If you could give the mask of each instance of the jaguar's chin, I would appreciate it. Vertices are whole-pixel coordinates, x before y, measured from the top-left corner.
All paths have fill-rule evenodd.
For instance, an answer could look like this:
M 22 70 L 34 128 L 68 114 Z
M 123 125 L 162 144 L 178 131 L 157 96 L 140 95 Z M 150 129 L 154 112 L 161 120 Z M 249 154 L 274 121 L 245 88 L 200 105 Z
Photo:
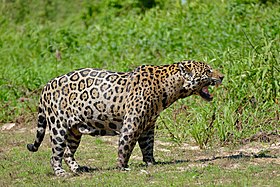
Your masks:
M 198 92 L 201 97 L 207 101 L 212 101 L 213 99 L 213 94 L 210 93 L 208 87 L 209 86 L 203 86 L 205 87 L 201 87 L 203 88 Z

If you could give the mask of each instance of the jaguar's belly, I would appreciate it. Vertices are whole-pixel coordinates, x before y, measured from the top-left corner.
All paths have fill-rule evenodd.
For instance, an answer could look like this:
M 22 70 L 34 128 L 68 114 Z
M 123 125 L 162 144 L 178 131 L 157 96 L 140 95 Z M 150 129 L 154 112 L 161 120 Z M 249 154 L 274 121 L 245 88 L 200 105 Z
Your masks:
M 77 128 L 80 133 L 95 136 L 99 136 L 97 135 L 104 136 L 112 136 L 117 135 L 119 134 L 123 124 L 123 120 L 120 118 L 114 118 L 114 120 L 108 120 L 108 119 L 103 121 L 93 120 L 87 120 L 86 122 L 79 124 Z

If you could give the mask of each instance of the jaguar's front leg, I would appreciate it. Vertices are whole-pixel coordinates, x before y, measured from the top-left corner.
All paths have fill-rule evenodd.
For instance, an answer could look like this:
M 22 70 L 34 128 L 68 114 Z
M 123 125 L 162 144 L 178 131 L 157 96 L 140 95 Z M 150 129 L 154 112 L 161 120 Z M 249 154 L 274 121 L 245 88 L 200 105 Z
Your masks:
M 143 157 L 143 161 L 149 166 L 150 165 L 152 165 L 156 163 L 153 155 L 154 139 L 154 125 L 149 129 L 144 131 L 140 136 L 138 140 L 139 146 L 140 146 Z
M 124 169 L 128 168 L 128 162 L 132 152 L 139 137 L 141 132 L 141 129 L 139 123 L 136 122 L 141 120 L 137 119 L 136 121 L 136 117 L 126 117 L 125 121 L 124 119 L 124 124 L 121 130 L 120 139 L 119 139 L 118 158 L 118 166 L 120 169 Z

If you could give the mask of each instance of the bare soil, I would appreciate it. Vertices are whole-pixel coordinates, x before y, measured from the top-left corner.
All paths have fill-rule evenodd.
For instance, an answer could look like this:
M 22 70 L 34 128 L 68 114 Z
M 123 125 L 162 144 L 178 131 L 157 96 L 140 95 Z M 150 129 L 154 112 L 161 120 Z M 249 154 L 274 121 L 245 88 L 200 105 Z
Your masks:
M 200 149 L 194 142 L 178 144 L 171 142 L 162 141 L 155 139 L 155 151 L 156 157 L 159 155 L 167 160 L 173 157 L 173 161 L 159 161 L 159 164 L 175 164 L 184 162 L 188 162 L 188 167 L 196 167 L 198 166 L 203 167 L 213 163 L 230 169 L 241 168 L 244 166 L 236 161 L 240 159 L 247 159 L 247 162 L 253 165 L 265 164 L 272 163 L 280 166 L 280 135 L 278 131 L 268 133 L 259 133 L 245 139 L 240 140 L 240 144 L 232 146 L 230 145 L 222 147 L 211 147 L 204 149 Z M 0 124 L 0 132 L 11 134 L 18 134 L 27 133 L 35 135 L 36 130 L 35 126 L 36 122 L 34 116 L 31 115 L 26 118 L 20 117 L 13 123 Z M 109 137 L 99 137 L 104 143 L 117 149 L 118 136 Z M 3 153 L 18 144 L 23 144 L 27 143 L 24 140 L 20 141 L 9 141 L 9 144 L 5 147 L 0 148 L 0 153 Z M 139 149 L 138 153 L 132 155 L 131 159 L 141 161 L 142 159 Z M 279 177 L 280 175 L 280 171 L 275 171 Z M 181 169 L 183 172 L 186 168 L 182 167 Z M 49 141 L 48 137 L 43 141 Z M 25 123 L 33 125 L 26 126 Z M 186 160 L 182 160 L 182 158 L 189 158 Z M 83 147 L 87 145 L 80 145 Z M 48 134 L 47 130 L 46 134 Z

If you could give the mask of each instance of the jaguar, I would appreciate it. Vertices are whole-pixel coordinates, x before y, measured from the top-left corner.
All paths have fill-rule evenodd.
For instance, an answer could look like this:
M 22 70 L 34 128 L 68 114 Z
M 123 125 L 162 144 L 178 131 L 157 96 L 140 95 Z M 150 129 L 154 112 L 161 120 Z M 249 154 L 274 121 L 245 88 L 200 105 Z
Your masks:
M 88 172 L 90 168 L 86 166 L 80 166 L 75 159 L 74 155 L 80 143 L 82 135 L 101 136 L 119 136 L 118 147 L 118 168 L 125 171 L 128 167 L 128 162 L 137 141 L 140 147 L 144 162 L 148 165 L 156 164 L 153 153 L 155 124 L 160 112 L 168 107 L 177 100 L 183 98 L 193 95 L 198 95 L 209 102 L 213 99 L 213 95 L 209 92 L 208 87 L 221 84 L 224 77 L 220 72 L 211 68 L 207 63 L 190 60 L 185 60 L 173 64 L 157 66 L 151 65 L 142 65 L 130 72 L 114 72 L 100 69 L 86 68 L 77 70 L 50 80 L 43 88 L 39 102 L 38 111 L 38 119 L 36 136 L 33 144 L 27 144 L 27 149 L 32 152 L 36 152 L 44 138 L 47 126 L 49 127 L 49 131 L 52 151 L 51 161 L 51 165 L 56 176 L 64 176 L 68 174 L 62 167 L 62 161 L 63 159 L 73 173 Z

